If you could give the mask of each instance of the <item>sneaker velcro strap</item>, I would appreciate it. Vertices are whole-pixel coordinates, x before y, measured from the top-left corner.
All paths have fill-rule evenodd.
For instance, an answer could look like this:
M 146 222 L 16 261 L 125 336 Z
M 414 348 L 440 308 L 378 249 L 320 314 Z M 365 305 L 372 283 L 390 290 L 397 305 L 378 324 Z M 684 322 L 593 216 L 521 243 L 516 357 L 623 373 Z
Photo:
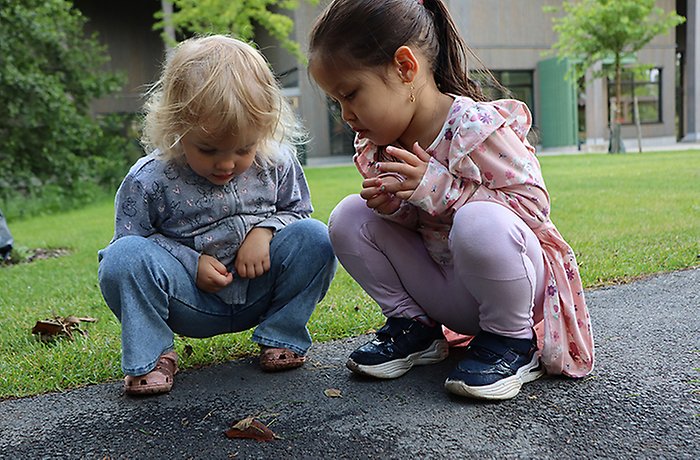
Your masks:
M 509 352 L 513 352 L 516 354 L 527 354 L 533 345 L 533 340 L 529 339 L 518 339 L 501 336 L 485 331 L 481 331 L 470 343 L 469 347 L 485 349 L 498 356 L 504 356 Z
M 404 333 L 410 329 L 411 325 L 415 323 L 413 320 L 405 318 L 391 317 L 387 319 L 387 323 L 376 332 L 377 336 L 382 335 L 392 338 L 396 337 L 401 334 Z

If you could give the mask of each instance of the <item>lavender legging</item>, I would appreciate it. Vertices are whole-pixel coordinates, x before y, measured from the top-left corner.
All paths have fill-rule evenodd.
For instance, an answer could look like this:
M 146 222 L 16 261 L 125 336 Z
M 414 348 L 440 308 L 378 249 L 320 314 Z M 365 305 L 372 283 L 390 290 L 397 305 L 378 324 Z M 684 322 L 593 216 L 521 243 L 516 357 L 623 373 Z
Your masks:
M 482 330 L 514 338 L 531 338 L 533 322 L 539 320 L 542 308 L 544 263 L 540 243 L 530 228 L 515 214 L 499 204 L 487 202 L 469 202 L 456 212 L 448 241 L 454 262 L 452 266 L 438 265 L 430 256 L 418 233 L 382 218 L 369 209 L 360 195 L 350 195 L 339 203 L 330 216 L 329 229 L 332 244 L 339 260 L 345 269 L 378 304 L 386 317 L 423 318 L 427 316 L 456 332 L 473 335 Z

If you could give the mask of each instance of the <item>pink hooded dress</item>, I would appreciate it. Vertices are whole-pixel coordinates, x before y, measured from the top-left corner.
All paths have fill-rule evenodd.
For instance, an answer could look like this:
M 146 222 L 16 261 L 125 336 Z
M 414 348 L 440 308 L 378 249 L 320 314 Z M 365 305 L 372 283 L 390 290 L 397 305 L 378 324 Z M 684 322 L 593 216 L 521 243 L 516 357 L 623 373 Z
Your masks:
M 531 115 L 525 104 L 514 100 L 500 100 L 488 103 L 476 102 L 466 97 L 456 97 L 439 135 L 427 150 L 432 157 L 420 184 L 398 211 L 386 218 L 419 231 L 428 250 L 435 261 L 441 264 L 451 264 L 451 256 L 447 243 L 454 212 L 468 201 L 491 201 L 511 209 L 534 231 L 541 245 L 545 264 L 546 288 L 541 321 L 535 326 L 543 365 L 549 374 L 562 374 L 572 377 L 583 377 L 593 370 L 594 350 L 590 320 L 574 253 L 549 218 L 550 203 L 535 150 L 525 138 L 531 127 Z M 374 166 L 377 161 L 392 161 L 381 148 L 364 139 L 356 142 L 355 164 L 364 178 L 378 176 L 378 171 Z M 452 345 L 464 342 L 465 337 L 446 329 L 446 336 Z

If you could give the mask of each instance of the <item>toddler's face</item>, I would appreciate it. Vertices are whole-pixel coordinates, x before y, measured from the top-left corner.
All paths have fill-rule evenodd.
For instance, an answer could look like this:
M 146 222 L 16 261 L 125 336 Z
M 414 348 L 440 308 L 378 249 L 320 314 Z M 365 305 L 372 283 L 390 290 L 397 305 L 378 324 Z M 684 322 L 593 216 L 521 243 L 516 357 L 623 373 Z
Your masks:
M 236 136 L 232 134 L 223 136 L 213 136 L 207 132 L 206 128 L 192 128 L 180 141 L 187 162 L 194 172 L 216 185 L 225 185 L 235 177 L 246 171 L 254 163 L 258 140 Z

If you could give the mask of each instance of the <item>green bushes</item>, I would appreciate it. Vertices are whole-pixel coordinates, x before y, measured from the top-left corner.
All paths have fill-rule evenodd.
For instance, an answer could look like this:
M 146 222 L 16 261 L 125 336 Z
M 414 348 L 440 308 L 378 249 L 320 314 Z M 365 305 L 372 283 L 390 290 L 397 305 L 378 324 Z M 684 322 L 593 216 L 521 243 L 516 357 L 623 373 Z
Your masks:
M 93 100 L 119 90 L 123 80 L 122 76 L 100 69 L 109 60 L 106 51 L 94 36 L 86 36 L 83 30 L 86 20 L 71 2 L 63 0 L 0 0 L 0 108 L 0 186 L 0 207 L 9 218 L 40 212 L 69 208 L 90 201 L 98 190 L 113 189 L 115 178 L 123 175 L 131 160 L 125 153 L 134 147 L 124 134 L 132 122 L 131 117 L 116 116 L 94 117 L 90 114 L 90 105 Z

